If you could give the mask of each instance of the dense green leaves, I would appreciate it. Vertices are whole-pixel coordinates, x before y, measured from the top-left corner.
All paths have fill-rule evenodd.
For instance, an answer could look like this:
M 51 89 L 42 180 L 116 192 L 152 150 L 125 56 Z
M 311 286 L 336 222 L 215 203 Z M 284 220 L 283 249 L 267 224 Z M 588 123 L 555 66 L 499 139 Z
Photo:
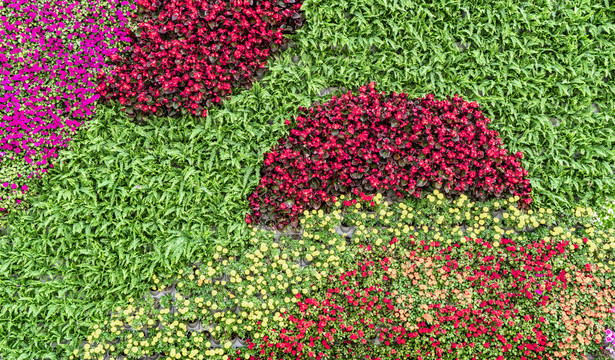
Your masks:
M 6 221 L 11 224 L 6 235 L 0 238 L 0 254 L 3 312 L 0 316 L 1 348 L 18 349 L 22 344 L 23 331 L 10 331 L 11 324 L 44 322 L 50 326 L 46 332 L 36 331 L 27 336 L 37 341 L 29 342 L 37 353 L 45 350 L 51 341 L 70 339 L 92 320 L 106 315 L 118 298 L 142 295 L 149 287 L 147 282 L 155 272 L 172 273 L 180 266 L 210 258 L 214 244 L 236 249 L 244 244 L 227 235 L 229 230 L 237 234 L 247 228 L 243 222 L 243 201 L 248 191 L 248 177 L 230 153 L 241 154 L 242 138 L 232 137 L 232 132 L 216 131 L 187 118 L 180 122 L 170 122 L 163 119 L 146 126 L 136 126 L 112 107 L 100 110 L 71 143 L 71 150 L 63 152 L 55 168 L 38 188 L 32 190 L 40 194 L 32 199 L 29 213 L 13 214 Z M 243 153 L 243 161 L 257 162 L 255 150 L 245 147 L 252 153 Z M 262 133 L 265 129 L 252 128 L 252 134 Z M 253 142 L 252 138 L 243 135 L 244 141 Z

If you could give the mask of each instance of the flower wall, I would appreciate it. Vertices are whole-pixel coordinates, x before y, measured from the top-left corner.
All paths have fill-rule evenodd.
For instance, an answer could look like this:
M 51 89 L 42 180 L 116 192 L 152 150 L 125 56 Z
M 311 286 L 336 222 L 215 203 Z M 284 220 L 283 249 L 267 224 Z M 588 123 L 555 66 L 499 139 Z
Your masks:
M 594 214 L 578 204 L 596 206 L 615 189 L 612 140 L 615 128 L 612 82 L 615 36 L 612 9 L 585 2 L 518 4 L 507 2 L 360 1 L 162 0 L 0 0 L 0 214 L 31 204 L 28 215 L 18 211 L 0 219 L 0 298 L 0 358 L 5 359 L 268 359 L 581 359 L 585 353 L 615 358 L 612 215 L 594 223 Z M 319 99 L 326 100 L 302 111 L 286 138 L 283 119 Z M 413 92 L 381 94 L 372 82 L 375 78 L 385 90 Z M 287 229 L 286 233 L 259 231 L 257 227 Z M 267 80 L 240 94 L 262 77 L 267 67 Z M 287 39 L 306 19 L 310 26 Z M 141 299 L 154 272 L 149 298 Z

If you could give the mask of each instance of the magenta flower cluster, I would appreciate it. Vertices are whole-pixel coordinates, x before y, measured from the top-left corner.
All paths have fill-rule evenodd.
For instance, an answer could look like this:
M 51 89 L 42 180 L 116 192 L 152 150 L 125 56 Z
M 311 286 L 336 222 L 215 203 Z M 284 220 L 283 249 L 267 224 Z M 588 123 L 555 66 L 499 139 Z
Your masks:
M 32 178 L 39 178 L 53 166 L 49 159 L 58 157 L 58 148 L 66 147 L 71 135 L 94 111 L 94 103 L 98 97 L 94 90 L 96 76 L 105 66 L 103 59 L 116 52 L 121 41 L 130 41 L 126 38 L 129 2 L 116 0 L 82 0 L 76 1 L 54 0 L 41 1 L 21 0 L 0 0 L 0 172 L 3 182 L 0 187 L 0 212 L 4 212 L 20 202 Z

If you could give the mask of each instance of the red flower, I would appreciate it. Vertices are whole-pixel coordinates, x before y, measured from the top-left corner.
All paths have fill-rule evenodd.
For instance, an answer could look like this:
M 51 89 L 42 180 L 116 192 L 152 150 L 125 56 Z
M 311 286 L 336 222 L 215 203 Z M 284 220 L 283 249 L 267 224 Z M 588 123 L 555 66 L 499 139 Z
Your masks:
M 144 20 L 138 24 L 139 30 L 130 34 L 129 50 L 109 56 L 110 64 L 115 66 L 113 76 L 98 75 L 100 83 L 96 89 L 103 100 L 119 99 L 129 109 L 126 113 L 132 116 L 159 113 L 168 116 L 175 116 L 184 113 L 206 116 L 208 108 L 228 97 L 232 88 L 248 88 L 260 73 L 270 56 L 287 45 L 281 32 L 301 27 L 305 15 L 298 13 L 302 2 L 294 0 L 279 0 L 274 7 L 268 1 L 234 1 L 224 0 L 214 3 L 207 0 L 178 0 L 160 1 L 138 0 L 136 13 Z
M 516 156 L 506 155 L 497 132 L 486 129 L 490 120 L 483 115 L 477 104 L 467 103 L 457 96 L 441 101 L 435 100 L 432 95 L 413 101 L 403 94 L 377 92 L 372 83 L 361 88 L 357 97 L 350 92 L 340 97 L 334 97 L 325 105 L 315 105 L 309 109 L 300 108 L 301 114 L 296 119 L 288 137 L 280 140 L 276 148 L 265 155 L 262 179 L 256 190 L 249 198 L 251 210 L 247 217 L 257 224 L 265 214 L 270 220 L 270 225 L 282 229 L 290 224 L 297 227 L 299 215 L 306 210 L 318 209 L 331 210 L 337 197 L 342 194 L 353 194 L 374 206 L 370 195 L 392 191 L 397 198 L 409 196 L 420 198 L 424 186 L 435 186 L 448 197 L 463 193 L 474 199 L 515 195 L 520 196 L 520 206 L 524 208 L 531 202 L 531 187 L 527 173 Z M 354 205 L 357 199 L 343 201 L 344 206 Z M 281 207 L 285 202 L 292 202 L 292 207 Z

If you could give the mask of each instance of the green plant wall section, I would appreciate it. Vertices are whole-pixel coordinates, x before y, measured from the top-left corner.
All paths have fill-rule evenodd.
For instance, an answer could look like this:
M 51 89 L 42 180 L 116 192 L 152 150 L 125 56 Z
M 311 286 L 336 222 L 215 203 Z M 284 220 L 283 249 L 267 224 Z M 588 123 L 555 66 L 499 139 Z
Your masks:
M 534 191 L 535 205 L 560 209 L 591 205 L 596 211 L 605 197 L 614 197 L 615 89 L 615 7 L 607 1 L 514 2 L 510 1 L 305 1 L 306 25 L 291 37 L 295 45 L 271 61 L 263 79 L 248 91 L 243 91 L 210 112 L 208 118 L 154 119 L 147 125 L 132 125 L 117 107 L 102 107 L 71 143 L 71 151 L 63 151 L 50 174 L 32 189 L 31 212 L 7 217 L 8 230 L 0 236 L 0 352 L 3 359 L 64 359 L 69 345 L 49 346 L 49 342 L 82 341 L 89 325 L 100 321 L 109 310 L 131 297 L 140 297 L 149 289 L 151 274 L 170 274 L 192 262 L 209 259 L 217 244 L 240 251 L 247 228 L 243 221 L 249 204 L 245 200 L 258 184 L 263 156 L 288 131 L 283 120 L 296 118 L 298 105 L 307 107 L 376 80 L 380 89 L 406 93 L 415 98 L 433 92 L 439 99 L 457 93 L 470 101 L 480 102 L 509 152 L 522 151 Z

